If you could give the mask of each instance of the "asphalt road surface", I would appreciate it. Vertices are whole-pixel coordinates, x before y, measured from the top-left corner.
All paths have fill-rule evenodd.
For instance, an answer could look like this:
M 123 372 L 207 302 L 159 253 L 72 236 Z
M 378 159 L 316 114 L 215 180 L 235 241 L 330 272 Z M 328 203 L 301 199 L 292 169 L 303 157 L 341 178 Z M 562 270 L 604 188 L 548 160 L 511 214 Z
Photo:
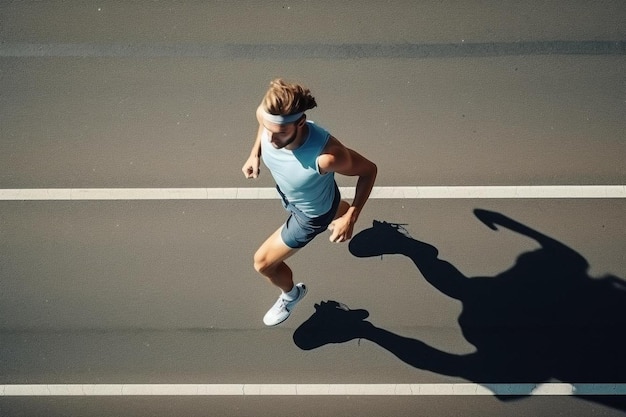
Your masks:
M 0 198 L 0 416 L 201 416 L 450 416 L 617 416 L 626 412 L 626 169 L 626 6 L 623 1 L 317 2 L 303 1 L 227 2 L 107 1 L 9 1 L 0 3 L 0 196 L 32 189 L 52 198 Z M 267 169 L 258 180 L 245 180 L 240 170 L 248 154 L 257 128 L 254 112 L 270 80 L 278 76 L 309 85 L 320 105 L 307 116 L 379 165 L 378 193 L 366 204 L 351 244 L 331 244 L 323 234 L 289 261 L 297 281 L 306 282 L 310 291 L 286 323 L 267 329 L 260 320 L 279 294 L 252 269 L 252 255 L 260 243 L 283 222 L 285 214 L 276 198 L 254 198 L 274 185 Z M 251 192 L 252 198 L 170 198 L 167 189 L 197 189 Z M 54 190 L 115 189 L 130 189 L 124 198 L 68 199 L 55 197 Z M 450 187 L 446 199 L 404 195 L 401 187 Z M 498 186 L 540 189 L 544 198 L 502 197 Z M 618 193 L 578 198 L 590 186 L 612 186 Z M 141 199 L 138 189 L 160 191 L 161 198 Z M 471 199 L 462 193 L 466 185 L 485 192 Z M 555 193 L 560 186 L 573 186 L 569 199 Z M 337 179 L 344 190 L 355 185 L 354 177 Z

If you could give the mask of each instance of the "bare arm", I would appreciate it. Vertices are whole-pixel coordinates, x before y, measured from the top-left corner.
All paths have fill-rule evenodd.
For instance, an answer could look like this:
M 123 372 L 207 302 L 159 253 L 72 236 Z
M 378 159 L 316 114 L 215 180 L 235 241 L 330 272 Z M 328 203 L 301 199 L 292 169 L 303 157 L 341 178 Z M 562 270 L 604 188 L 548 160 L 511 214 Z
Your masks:
M 321 173 L 334 172 L 348 176 L 358 176 L 356 187 L 355 196 L 353 201 L 347 212 L 333 222 L 330 227 L 332 231 L 331 241 L 342 242 L 348 240 L 352 237 L 353 228 L 361 212 L 363 207 L 368 199 L 376 179 L 377 171 L 377 166 L 372 162 L 353 150 L 346 147 L 335 138 L 331 136 L 323 154 L 319 158 L 318 163 Z
M 256 179 L 258 177 L 260 169 L 261 145 L 261 141 L 262 135 L 264 128 L 262 122 L 260 111 L 261 111 L 261 105 L 257 109 L 256 116 L 259 123 L 259 127 L 257 133 L 255 141 L 251 150 L 250 155 L 244 164 L 242 168 L 243 173 L 246 178 L 252 178 Z

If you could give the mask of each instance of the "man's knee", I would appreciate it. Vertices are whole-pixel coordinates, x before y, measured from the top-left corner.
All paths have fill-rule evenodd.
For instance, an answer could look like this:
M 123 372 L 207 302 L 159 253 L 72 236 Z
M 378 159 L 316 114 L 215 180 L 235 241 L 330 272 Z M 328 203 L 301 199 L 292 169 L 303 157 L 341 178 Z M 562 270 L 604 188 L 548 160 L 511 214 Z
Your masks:
M 253 265 L 255 270 L 263 275 L 268 276 L 274 275 L 278 269 L 284 265 L 284 260 L 291 256 L 298 249 L 293 249 L 282 242 L 282 239 L 278 233 L 281 229 L 273 234 L 265 243 L 258 248 L 253 258 Z
M 254 256 L 253 261 L 253 265 L 255 270 L 262 275 L 266 275 L 272 271 L 276 267 L 268 258 L 264 253 L 258 251 Z

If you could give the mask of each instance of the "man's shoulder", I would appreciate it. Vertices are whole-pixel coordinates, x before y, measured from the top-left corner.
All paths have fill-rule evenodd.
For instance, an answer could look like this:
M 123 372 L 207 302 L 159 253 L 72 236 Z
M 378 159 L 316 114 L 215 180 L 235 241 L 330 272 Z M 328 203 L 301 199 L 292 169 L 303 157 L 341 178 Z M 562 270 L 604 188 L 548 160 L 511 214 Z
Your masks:
M 307 121 L 307 125 L 309 129 L 309 136 L 314 138 L 313 142 L 319 143 L 322 142 L 324 147 L 332 136 L 327 129 L 319 125 L 312 121 Z
M 308 126 L 313 129 L 320 131 L 328 132 L 328 130 L 324 127 L 316 123 L 315 121 L 307 119 L 306 121 Z

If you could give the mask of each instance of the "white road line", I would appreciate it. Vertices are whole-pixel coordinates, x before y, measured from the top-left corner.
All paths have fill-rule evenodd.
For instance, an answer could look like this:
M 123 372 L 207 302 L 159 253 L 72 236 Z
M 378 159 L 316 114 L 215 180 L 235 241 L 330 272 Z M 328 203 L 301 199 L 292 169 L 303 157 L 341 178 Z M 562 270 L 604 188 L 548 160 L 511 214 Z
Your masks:
M 278 198 L 275 188 L 47 188 L 45 189 L 0 189 L 0 200 L 9 201 L 40 200 L 48 201 L 79 200 L 228 200 L 273 199 Z M 551 199 L 592 198 L 626 198 L 626 185 L 553 185 L 551 186 L 419 186 L 375 187 L 371 194 L 371 199 L 524 199 L 547 198 Z M 354 187 L 340 187 L 343 197 L 352 198 L 355 191 Z
M 626 395 L 626 384 L 576 383 L 556 383 L 534 384 L 530 383 L 492 384 L 459 383 L 455 384 L 18 384 L 0 385 L 0 397 L 17 396 L 280 396 L 341 396 L 346 395 L 357 396 L 480 396 L 503 395 L 528 396 L 561 396 Z

